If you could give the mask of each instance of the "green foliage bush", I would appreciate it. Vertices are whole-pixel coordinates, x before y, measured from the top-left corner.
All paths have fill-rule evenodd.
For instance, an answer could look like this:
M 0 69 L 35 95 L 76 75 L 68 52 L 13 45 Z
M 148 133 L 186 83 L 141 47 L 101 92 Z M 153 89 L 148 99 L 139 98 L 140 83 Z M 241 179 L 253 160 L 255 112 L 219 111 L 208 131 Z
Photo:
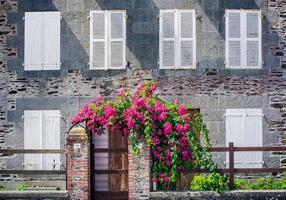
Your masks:
M 272 176 L 264 178 L 260 178 L 256 181 L 257 182 L 251 183 L 244 179 L 235 179 L 235 189 L 240 190 L 277 190 L 286 189 L 286 176 L 285 176 L 282 178 L 275 178 Z
M 226 176 L 223 176 L 218 173 L 212 173 L 208 175 L 199 175 L 195 176 L 191 184 L 191 189 L 195 191 L 215 191 L 219 193 L 223 193 L 227 190 L 229 189 L 228 186 L 228 180 Z

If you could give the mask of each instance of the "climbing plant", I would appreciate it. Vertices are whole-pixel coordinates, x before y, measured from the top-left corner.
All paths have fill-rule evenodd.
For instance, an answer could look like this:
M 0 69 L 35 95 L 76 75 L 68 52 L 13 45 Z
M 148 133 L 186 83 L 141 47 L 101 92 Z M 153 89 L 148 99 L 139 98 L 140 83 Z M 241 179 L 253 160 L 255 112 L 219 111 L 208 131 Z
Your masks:
M 121 131 L 112 131 L 116 134 L 128 135 L 129 140 L 132 145 L 132 150 L 135 155 L 139 155 L 142 149 L 142 143 L 144 142 L 151 148 L 152 164 L 152 182 L 158 182 L 162 185 L 176 182 L 180 176 L 181 172 L 188 169 L 197 168 L 202 168 L 212 170 L 214 166 L 210 154 L 206 152 L 206 148 L 210 146 L 209 142 L 208 131 L 199 113 L 194 116 L 188 112 L 192 105 L 179 103 L 178 101 L 172 102 L 162 99 L 156 92 L 157 86 L 156 82 L 150 81 L 139 86 L 134 92 L 121 90 L 116 98 L 112 100 L 108 100 L 103 97 L 98 98 L 83 107 L 76 117 L 71 120 L 73 124 L 86 122 L 86 127 L 91 133 L 100 135 L 104 133 L 104 129 L 119 130 Z M 201 139 L 203 139 L 204 147 L 201 144 Z

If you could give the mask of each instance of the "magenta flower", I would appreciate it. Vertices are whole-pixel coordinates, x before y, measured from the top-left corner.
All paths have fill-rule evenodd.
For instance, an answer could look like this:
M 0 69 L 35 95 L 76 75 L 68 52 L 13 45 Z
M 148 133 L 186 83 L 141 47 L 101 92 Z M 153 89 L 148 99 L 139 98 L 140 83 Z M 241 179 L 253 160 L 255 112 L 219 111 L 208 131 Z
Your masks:
M 154 183 L 158 183 L 158 178 L 154 177 L 152 179 L 153 184 Z
M 187 109 L 184 105 L 180 105 L 178 110 L 178 114 L 181 116 L 187 113 Z
M 109 105 L 105 105 L 107 106 L 104 106 L 104 113 L 106 118 L 108 119 L 114 116 L 115 114 L 116 116 L 116 109 L 115 109 Z
M 133 128 L 135 124 L 135 120 L 134 119 L 131 119 L 127 120 L 127 125 L 131 130 Z
M 167 113 L 166 112 L 162 112 L 158 117 L 157 119 L 162 122 L 163 121 L 165 121 L 167 117 Z
M 163 131 L 165 136 L 166 136 L 170 135 L 172 131 L 172 127 L 171 123 L 167 122 L 164 126 L 164 131 Z

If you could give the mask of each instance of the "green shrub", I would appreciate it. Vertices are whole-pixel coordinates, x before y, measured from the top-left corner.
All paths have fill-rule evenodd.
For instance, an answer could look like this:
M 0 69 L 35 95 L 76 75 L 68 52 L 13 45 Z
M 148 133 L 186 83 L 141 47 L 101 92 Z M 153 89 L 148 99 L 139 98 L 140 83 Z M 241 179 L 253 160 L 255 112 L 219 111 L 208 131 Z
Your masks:
M 195 176 L 191 184 L 191 189 L 195 191 L 215 191 L 219 193 L 224 193 L 227 189 L 228 191 L 228 184 L 227 177 L 225 176 L 223 176 L 218 173 L 211 173 L 213 174 L 205 175 L 201 175 Z
M 235 189 L 240 190 L 275 190 L 286 189 L 286 179 L 285 175 L 283 178 L 275 178 L 272 176 L 264 178 L 259 178 L 256 182 L 252 183 L 251 183 L 244 179 L 235 179 Z

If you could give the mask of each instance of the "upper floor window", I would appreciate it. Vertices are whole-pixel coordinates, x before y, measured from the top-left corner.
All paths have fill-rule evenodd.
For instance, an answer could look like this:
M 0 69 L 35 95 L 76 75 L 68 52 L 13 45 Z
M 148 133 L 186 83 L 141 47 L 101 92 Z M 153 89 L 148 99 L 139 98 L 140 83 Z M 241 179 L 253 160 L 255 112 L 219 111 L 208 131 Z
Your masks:
M 24 70 L 60 70 L 60 12 L 25 12 L 25 27 L 24 62 Z
M 55 149 L 60 149 L 60 120 L 61 118 L 59 110 L 24 110 L 24 149 L 48 149 L 50 148 Z M 24 168 L 28 169 L 41 170 L 43 169 L 50 170 L 56 169 L 59 170 L 61 165 L 60 160 L 60 154 L 25 154 L 24 159 Z
M 161 69 L 174 69 L 195 68 L 196 64 L 196 21 L 195 10 L 160 10 L 160 28 L 159 32 L 160 38 L 159 46 L 160 50 L 160 58 L 159 65 Z
M 101 70 L 114 69 L 124 69 L 126 66 L 126 11 L 90 11 L 90 69 L 97 69 Z
M 235 147 L 259 147 L 263 146 L 262 127 L 262 109 L 226 109 L 226 146 L 229 142 L 233 142 Z M 235 152 L 234 158 L 235 164 L 235 168 L 261 168 L 263 164 L 263 157 L 262 152 Z M 227 164 L 228 162 L 228 152 L 227 154 Z
M 255 10 L 226 10 L 226 67 L 229 68 L 241 69 L 244 68 L 262 68 L 262 61 L 261 38 L 261 11 Z

